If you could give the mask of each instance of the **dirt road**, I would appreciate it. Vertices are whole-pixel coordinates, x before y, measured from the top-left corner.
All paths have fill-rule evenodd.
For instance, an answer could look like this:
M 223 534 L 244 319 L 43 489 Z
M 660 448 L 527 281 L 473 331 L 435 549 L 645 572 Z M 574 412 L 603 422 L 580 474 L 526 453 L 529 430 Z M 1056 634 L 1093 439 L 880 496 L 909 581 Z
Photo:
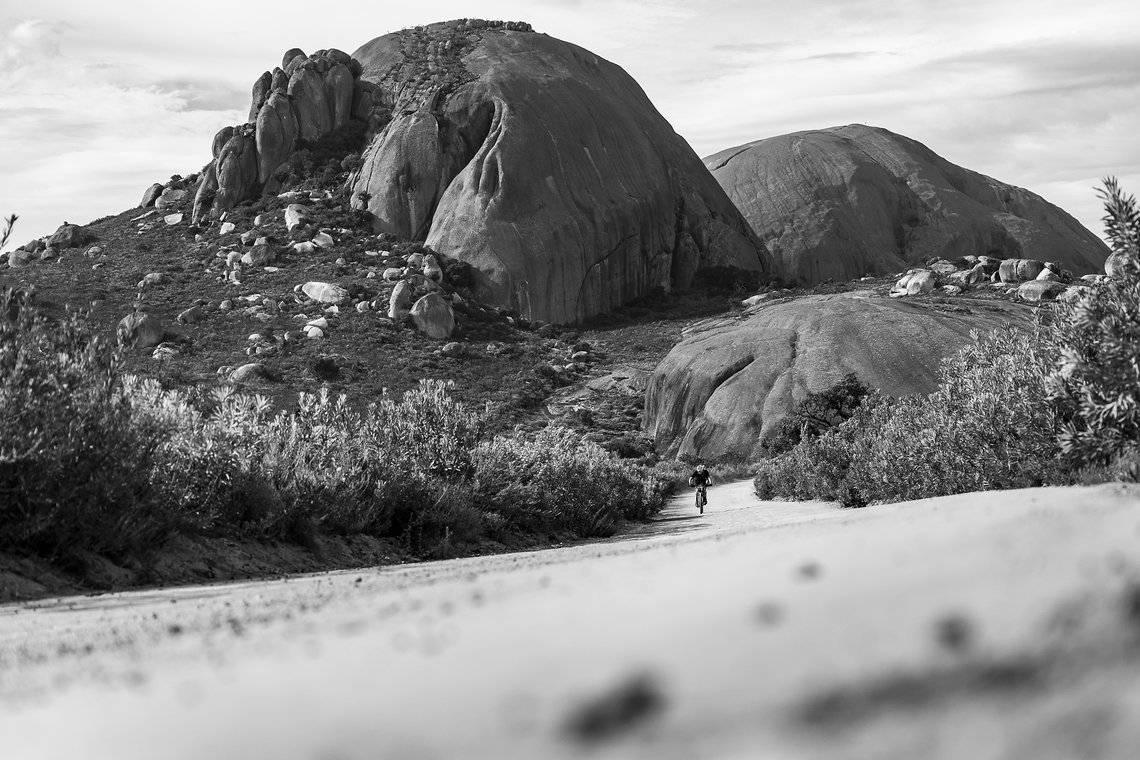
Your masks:
M 616 540 L 547 551 L 251 583 L 75 598 L 0 608 L 0 758 L 314 758 L 509 758 L 586 757 L 720 758 L 1135 758 L 1140 739 L 1140 489 L 1117 486 L 978 494 L 846 511 L 825 504 L 757 502 L 746 482 L 712 489 L 706 515 L 697 516 L 688 495 L 679 499 L 654 523 Z

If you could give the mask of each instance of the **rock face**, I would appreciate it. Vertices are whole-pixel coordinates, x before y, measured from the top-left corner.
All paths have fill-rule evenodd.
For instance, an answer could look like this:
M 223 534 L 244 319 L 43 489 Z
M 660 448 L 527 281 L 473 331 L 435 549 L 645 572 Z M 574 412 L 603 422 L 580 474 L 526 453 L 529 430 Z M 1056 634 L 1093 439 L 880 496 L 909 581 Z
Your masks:
M 930 393 L 936 386 L 938 362 L 967 343 L 971 329 L 985 331 L 1006 324 L 1028 324 L 1028 309 L 1007 302 L 958 300 L 954 311 L 935 304 L 881 298 L 866 291 L 833 295 L 812 296 L 762 306 L 742 319 L 721 319 L 704 323 L 688 334 L 653 371 L 646 394 L 645 425 L 660 450 L 675 454 L 693 454 L 704 457 L 749 456 L 763 434 L 810 392 L 823 391 L 852 371 L 864 382 L 892 395 Z
M 566 323 L 604 312 L 657 288 L 687 288 L 699 267 L 726 266 L 763 276 L 771 270 L 766 254 L 738 211 L 689 147 L 655 109 L 639 86 L 622 69 L 574 45 L 530 32 L 525 25 L 448 22 L 391 34 L 371 41 L 352 54 L 363 66 L 362 79 L 375 87 L 367 96 L 389 105 L 396 116 L 374 138 L 353 181 L 354 198 L 364 197 L 379 230 L 427 242 L 435 250 L 477 267 L 477 295 L 494 304 L 516 309 L 526 318 Z
M 1078 274 L 1101 270 L 1109 251 L 1102 241 L 1065 212 L 1031 192 L 954 165 L 914 140 L 874 127 L 852 125 L 773 137 L 727 150 L 706 158 L 705 163 L 767 245 L 780 274 L 809 285 L 830 279 L 849 280 L 868 274 L 888 274 L 935 257 L 953 258 L 970 255 L 1054 261 Z

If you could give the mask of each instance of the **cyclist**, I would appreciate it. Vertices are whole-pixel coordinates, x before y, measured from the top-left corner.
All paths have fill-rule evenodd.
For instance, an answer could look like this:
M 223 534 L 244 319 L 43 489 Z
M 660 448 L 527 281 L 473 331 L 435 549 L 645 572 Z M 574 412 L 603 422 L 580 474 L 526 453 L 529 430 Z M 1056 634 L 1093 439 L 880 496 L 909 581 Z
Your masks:
M 704 507 L 707 503 L 707 487 L 712 484 L 711 474 L 703 463 L 698 463 L 697 467 L 688 480 L 689 485 L 696 487 L 696 505 L 702 515 Z

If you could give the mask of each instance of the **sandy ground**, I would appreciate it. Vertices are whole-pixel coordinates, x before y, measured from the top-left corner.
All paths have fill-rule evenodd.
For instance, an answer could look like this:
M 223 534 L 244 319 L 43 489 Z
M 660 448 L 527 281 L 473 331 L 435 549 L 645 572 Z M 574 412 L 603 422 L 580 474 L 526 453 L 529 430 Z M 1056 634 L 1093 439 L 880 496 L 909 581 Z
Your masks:
M 1140 749 L 1140 489 L 1118 485 L 978 494 L 845 511 L 828 504 L 757 502 L 744 482 L 711 489 L 709 509 L 698 517 L 689 496 L 677 499 L 655 523 L 612 541 L 538 552 L 240 584 L 71 598 L 0 607 L 0 756 L 4 758 L 311 758 L 315 760 L 592 757 L 715 758 L 1136 758 Z

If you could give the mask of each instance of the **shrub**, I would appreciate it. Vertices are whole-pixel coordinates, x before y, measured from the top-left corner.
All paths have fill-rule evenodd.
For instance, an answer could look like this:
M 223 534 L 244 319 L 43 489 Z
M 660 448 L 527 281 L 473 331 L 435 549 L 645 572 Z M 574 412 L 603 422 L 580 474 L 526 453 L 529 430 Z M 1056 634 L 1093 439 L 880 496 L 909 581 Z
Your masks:
M 762 443 L 761 449 L 765 456 L 774 456 L 787 452 L 805 438 L 815 438 L 825 431 L 835 427 L 851 417 L 873 389 L 858 379 L 856 373 L 849 373 L 836 384 L 822 391 L 810 394 L 800 402 L 792 413 L 778 421 Z
M 3 295 L 0 311 L 0 412 L 5 422 L 0 428 L 0 547 L 57 557 L 87 550 L 116 556 L 138 551 L 162 539 L 174 526 L 174 516 L 169 513 L 165 488 L 152 477 L 164 432 L 131 417 L 129 400 L 116 381 L 121 355 L 106 339 L 93 333 L 80 315 L 71 312 L 53 323 L 39 313 L 26 295 L 8 289 Z
M 1105 200 L 1105 227 L 1114 251 L 1118 256 L 1117 275 L 1084 297 L 1059 307 L 1050 343 L 1059 360 L 1049 384 L 1050 397 L 1061 406 L 1066 417 L 1059 436 L 1060 449 L 1072 467 L 1103 466 L 1140 443 L 1140 303 L 1140 213 L 1134 196 L 1123 194 L 1115 180 L 1106 177 L 1101 195 Z
M 1046 399 L 1045 386 L 1051 358 L 1038 331 L 1028 333 L 1011 328 L 975 338 L 975 342 L 942 363 L 938 390 L 928 396 L 893 399 L 875 394 L 867 398 L 849 420 L 815 438 L 806 439 L 786 454 L 763 463 L 754 483 L 760 498 L 820 498 L 857 506 L 873 501 L 912 499 L 977 490 L 1023 487 L 1058 482 L 1065 477 L 1056 462 L 1057 409 Z
M 476 470 L 476 497 L 481 508 L 501 516 L 509 523 L 529 531 L 569 530 L 580 536 L 611 536 L 619 519 L 645 519 L 661 509 L 664 498 L 664 484 L 645 468 L 618 460 L 600 447 L 568 429 L 551 426 L 531 438 L 520 436 L 499 436 L 478 448 Z

